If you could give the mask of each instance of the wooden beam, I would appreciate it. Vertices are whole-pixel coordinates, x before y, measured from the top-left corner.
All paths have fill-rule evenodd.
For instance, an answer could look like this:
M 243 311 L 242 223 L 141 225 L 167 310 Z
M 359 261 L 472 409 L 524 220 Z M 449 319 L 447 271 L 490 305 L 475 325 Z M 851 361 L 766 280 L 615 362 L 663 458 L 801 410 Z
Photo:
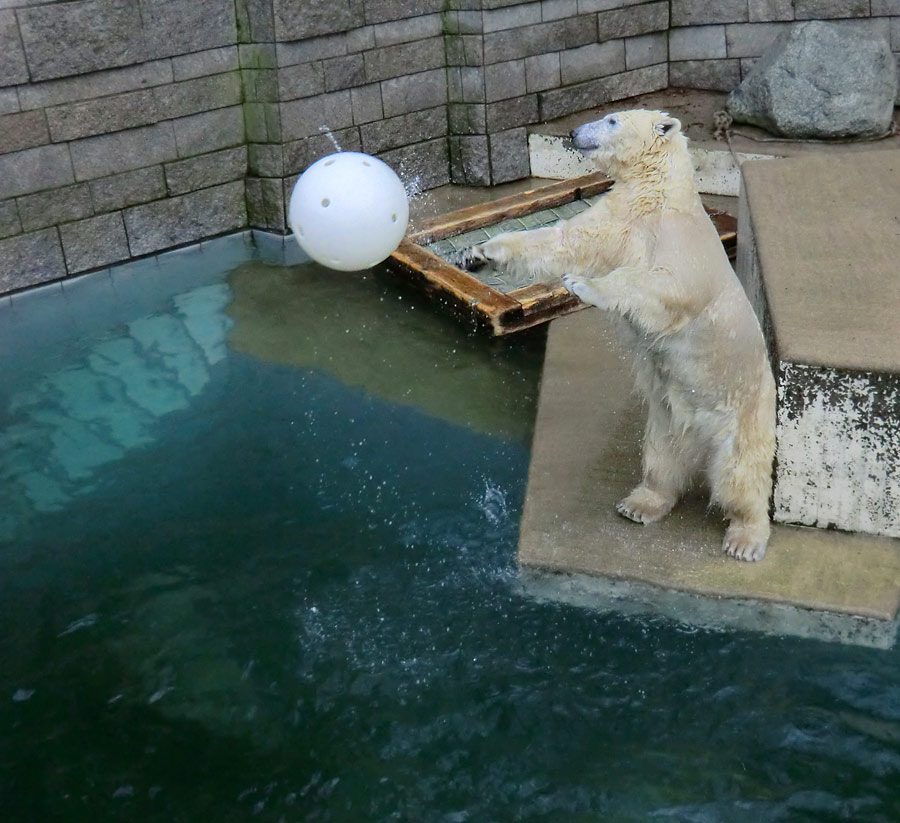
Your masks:
M 495 334 L 502 334 L 502 323 L 523 315 L 522 305 L 517 300 L 491 288 L 476 278 L 452 265 L 422 246 L 405 239 L 388 261 L 391 268 L 438 296 L 458 313 L 472 317 L 478 325 L 488 325 Z
M 599 173 L 584 176 L 529 190 L 490 202 L 461 209 L 426 220 L 419 229 L 407 236 L 410 241 L 425 245 L 459 234 L 545 209 L 593 196 L 609 189 L 613 182 Z

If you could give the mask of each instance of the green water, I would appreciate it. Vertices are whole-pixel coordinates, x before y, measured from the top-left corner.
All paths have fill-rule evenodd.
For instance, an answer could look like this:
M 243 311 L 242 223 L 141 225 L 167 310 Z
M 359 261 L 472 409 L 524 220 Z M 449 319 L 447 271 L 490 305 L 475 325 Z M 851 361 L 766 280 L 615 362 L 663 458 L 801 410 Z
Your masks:
M 541 332 L 507 343 L 474 338 L 377 274 L 337 276 L 312 267 L 270 265 L 240 239 L 0 303 L 0 729 L 0 818 L 4 821 L 691 821 L 900 821 L 900 654 L 737 632 L 700 631 L 680 624 L 534 602 L 518 585 L 514 556 L 543 345 Z

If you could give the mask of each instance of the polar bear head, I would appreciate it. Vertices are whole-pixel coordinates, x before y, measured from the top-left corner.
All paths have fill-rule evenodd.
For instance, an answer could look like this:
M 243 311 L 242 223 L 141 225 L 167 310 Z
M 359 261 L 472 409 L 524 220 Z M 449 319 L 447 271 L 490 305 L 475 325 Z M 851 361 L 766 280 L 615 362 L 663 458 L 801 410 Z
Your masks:
M 614 178 L 618 179 L 633 166 L 653 167 L 664 163 L 670 167 L 675 156 L 687 156 L 687 141 L 681 131 L 681 122 L 663 111 L 637 109 L 612 113 L 601 119 L 580 126 L 572 132 L 573 145 Z

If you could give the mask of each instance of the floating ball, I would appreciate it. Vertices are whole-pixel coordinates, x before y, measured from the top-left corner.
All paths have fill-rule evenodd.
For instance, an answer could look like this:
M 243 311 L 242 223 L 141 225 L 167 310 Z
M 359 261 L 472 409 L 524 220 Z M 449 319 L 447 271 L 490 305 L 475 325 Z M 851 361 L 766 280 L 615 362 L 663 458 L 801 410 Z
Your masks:
M 403 184 L 393 170 L 381 160 L 361 153 L 347 151 L 329 155 L 312 164 L 300 177 L 293 188 L 289 206 L 289 224 L 300 246 L 311 258 L 325 266 L 342 271 L 356 271 L 368 268 L 383 261 L 397 248 L 406 231 L 409 213 L 408 199 Z

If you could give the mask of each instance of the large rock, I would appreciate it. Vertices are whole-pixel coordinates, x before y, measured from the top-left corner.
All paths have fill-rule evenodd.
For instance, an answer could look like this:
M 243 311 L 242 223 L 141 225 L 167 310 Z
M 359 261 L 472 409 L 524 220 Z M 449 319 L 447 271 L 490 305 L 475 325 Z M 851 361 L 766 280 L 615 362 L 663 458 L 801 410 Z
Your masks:
M 778 38 L 745 79 L 728 97 L 727 107 L 735 120 L 759 126 L 786 137 L 831 139 L 880 136 L 890 128 L 897 89 L 897 68 L 889 43 L 873 21 L 810 21 L 797 24 Z

